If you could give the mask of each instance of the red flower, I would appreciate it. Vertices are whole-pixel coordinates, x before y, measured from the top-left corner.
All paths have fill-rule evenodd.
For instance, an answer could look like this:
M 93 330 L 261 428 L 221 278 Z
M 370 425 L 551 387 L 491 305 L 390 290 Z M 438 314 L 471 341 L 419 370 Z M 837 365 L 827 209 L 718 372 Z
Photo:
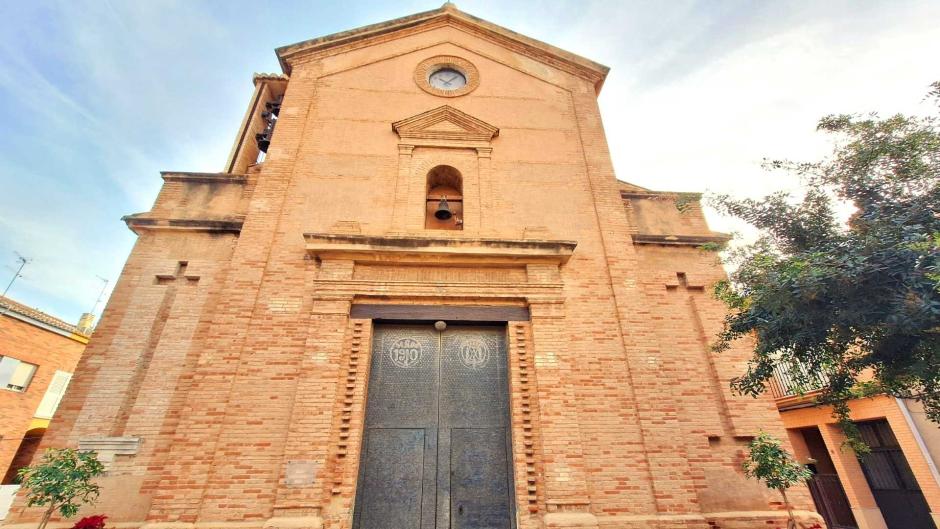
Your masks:
M 92 516 L 85 517 L 79 520 L 73 525 L 72 529 L 103 529 L 105 525 L 106 515 L 94 515 Z

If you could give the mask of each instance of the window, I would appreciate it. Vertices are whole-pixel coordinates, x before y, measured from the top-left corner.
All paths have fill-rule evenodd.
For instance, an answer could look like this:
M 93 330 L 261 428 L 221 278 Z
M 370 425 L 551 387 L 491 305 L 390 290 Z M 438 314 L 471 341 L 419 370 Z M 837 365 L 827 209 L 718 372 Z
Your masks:
M 428 173 L 427 180 L 426 207 L 426 216 L 425 229 L 459 230 L 463 230 L 463 208 L 462 177 L 458 170 L 450 166 L 441 165 L 435 167 Z
M 11 357 L 5 356 L 0 356 L 0 389 L 5 389 L 20 392 L 25 391 L 37 369 L 36 365 L 21 361 Z

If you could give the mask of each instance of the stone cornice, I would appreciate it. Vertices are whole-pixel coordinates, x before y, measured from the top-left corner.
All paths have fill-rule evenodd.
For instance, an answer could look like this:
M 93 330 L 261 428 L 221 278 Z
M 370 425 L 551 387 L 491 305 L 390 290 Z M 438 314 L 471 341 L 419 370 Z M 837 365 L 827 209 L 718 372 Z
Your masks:
M 252 80 L 255 85 L 261 82 L 269 81 L 276 82 L 287 82 L 289 79 L 289 77 L 285 75 L 273 73 L 254 73 Z
M 450 238 L 441 237 L 344 235 L 317 233 L 306 233 L 304 237 L 308 254 L 319 259 L 331 259 L 350 260 L 357 262 L 388 262 L 433 264 L 453 264 L 457 263 L 480 264 L 490 264 L 550 262 L 561 264 L 568 262 L 578 243 L 570 241 Z
M 302 56 L 312 55 L 340 49 L 344 51 L 374 44 L 387 39 L 389 34 L 395 34 L 421 31 L 430 27 L 453 26 L 529 57 L 590 81 L 595 85 L 595 91 L 599 93 L 609 68 L 598 63 L 460 11 L 449 2 L 440 8 L 384 22 L 280 47 L 275 50 L 284 73 L 290 75 L 292 63 Z
M 651 199 L 674 198 L 680 197 L 692 200 L 700 200 L 703 194 L 698 192 L 682 192 L 660 191 L 625 191 L 621 190 L 621 198 L 628 199 Z
M 712 235 L 704 236 L 680 235 L 658 234 L 635 234 L 632 236 L 634 244 L 643 245 L 658 245 L 691 246 L 697 247 L 707 244 L 716 244 L 723 245 L 731 240 L 731 236 L 721 233 L 713 233 Z
M 243 185 L 247 183 L 248 179 L 247 175 L 243 174 L 220 173 L 183 172 L 171 171 L 164 171 L 160 173 L 164 181 L 169 182 L 217 183 L 230 184 L 238 184 Z
M 499 134 L 500 129 L 448 105 L 444 105 L 405 119 L 392 123 L 392 128 L 402 140 L 413 140 L 459 142 L 489 142 Z M 446 123 L 453 126 L 448 129 L 435 129 L 435 125 Z
M 189 218 L 165 218 L 151 217 L 145 213 L 123 216 L 122 219 L 130 229 L 139 235 L 141 230 L 166 230 L 212 232 L 227 233 L 240 233 L 244 220 L 243 216 L 195 219 Z

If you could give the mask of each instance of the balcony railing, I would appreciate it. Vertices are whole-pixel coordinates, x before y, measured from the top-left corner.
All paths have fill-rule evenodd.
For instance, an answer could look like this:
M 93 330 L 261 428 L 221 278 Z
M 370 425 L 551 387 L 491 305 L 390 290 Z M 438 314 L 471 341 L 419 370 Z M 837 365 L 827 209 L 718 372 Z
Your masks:
M 774 369 L 774 376 L 768 381 L 772 396 L 777 399 L 799 395 L 814 391 L 828 384 L 830 378 L 822 371 L 812 371 L 802 363 L 792 365 L 778 364 Z

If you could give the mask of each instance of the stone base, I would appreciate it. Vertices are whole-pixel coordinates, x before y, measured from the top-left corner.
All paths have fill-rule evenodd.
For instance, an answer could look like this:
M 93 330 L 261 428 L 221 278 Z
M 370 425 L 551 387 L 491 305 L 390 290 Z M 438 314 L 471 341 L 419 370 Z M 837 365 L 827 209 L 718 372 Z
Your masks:
M 545 528 L 585 528 L 596 529 L 599 527 L 597 518 L 593 514 L 582 512 L 558 512 L 556 513 L 549 513 L 545 514 L 543 519 Z
M 321 529 L 323 526 L 323 520 L 318 516 L 306 516 L 302 517 L 274 517 L 265 522 L 263 529 Z
M 601 516 L 597 518 L 599 529 L 767 529 L 787 529 L 787 513 L 779 511 L 728 511 L 697 514 L 666 514 Z M 817 526 L 821 529 L 826 527 L 822 518 L 818 513 L 810 511 L 794 511 L 799 529 L 809 529 Z
M 590 513 L 578 512 L 546 513 L 542 520 L 546 529 L 572 528 L 583 529 L 786 529 L 787 517 L 785 512 L 775 511 L 732 511 L 700 514 L 664 514 L 596 516 Z M 318 516 L 298 517 L 273 517 L 264 522 L 256 521 L 202 521 L 194 523 L 174 522 L 109 522 L 107 526 L 116 529 L 323 529 L 323 520 Z M 795 511 L 799 529 L 826 528 L 820 514 L 810 511 Z M 2 525 L 2 529 L 35 529 L 36 522 Z M 66 529 L 71 527 L 75 521 L 50 523 L 47 529 Z M 870 525 L 865 529 L 875 527 Z

